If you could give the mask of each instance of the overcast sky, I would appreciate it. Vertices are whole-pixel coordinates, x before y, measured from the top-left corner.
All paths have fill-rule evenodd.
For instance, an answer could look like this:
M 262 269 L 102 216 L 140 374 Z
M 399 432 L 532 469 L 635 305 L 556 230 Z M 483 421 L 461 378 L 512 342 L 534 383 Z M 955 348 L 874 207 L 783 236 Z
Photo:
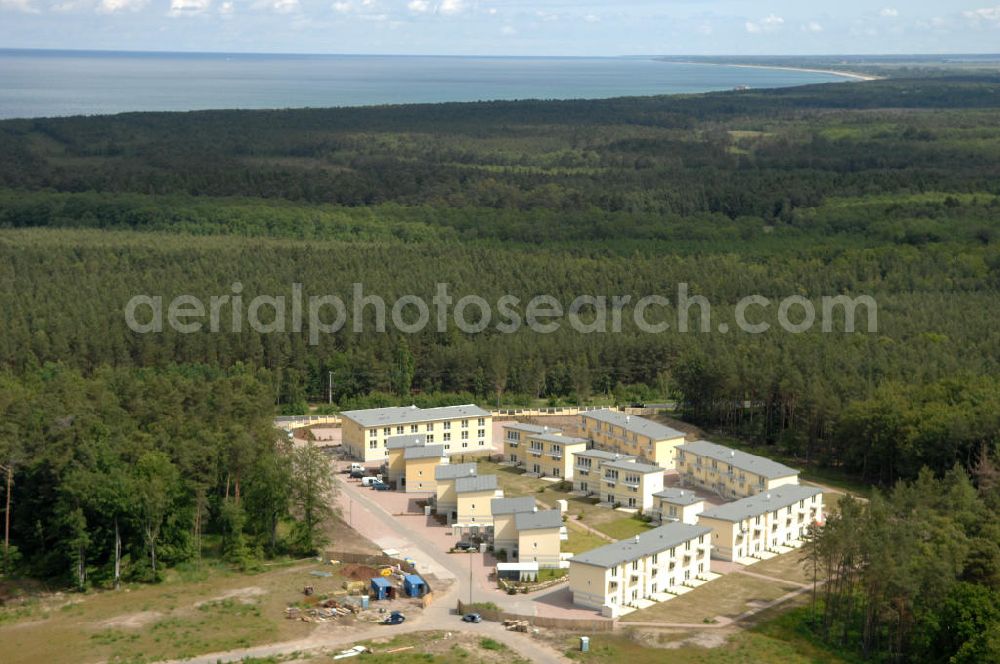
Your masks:
M 536 55 L 720 54 L 992 53 L 1000 51 L 1000 5 L 997 0 L 911 0 L 881 4 L 876 0 L 620 0 L 612 3 L 593 0 L 0 0 L 0 47 L 141 50 L 261 52 Z

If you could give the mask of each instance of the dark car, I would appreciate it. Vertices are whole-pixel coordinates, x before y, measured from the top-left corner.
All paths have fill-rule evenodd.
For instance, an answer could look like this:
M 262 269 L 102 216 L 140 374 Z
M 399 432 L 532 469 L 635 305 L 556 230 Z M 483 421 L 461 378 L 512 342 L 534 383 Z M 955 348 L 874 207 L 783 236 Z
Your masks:
M 393 611 L 389 616 L 389 617 L 384 620 L 382 624 L 389 625 L 397 625 L 403 623 L 406 619 L 405 615 L 397 611 Z
M 391 489 L 390 485 L 384 482 L 379 482 L 372 484 L 371 488 L 377 491 L 388 491 Z
M 350 472 L 349 477 L 353 479 L 360 479 L 364 477 L 365 477 L 365 473 L 362 471 L 358 470 L 354 470 Z
M 473 551 L 477 551 L 479 547 L 475 543 L 461 541 L 456 544 L 454 548 L 461 551 L 465 551 L 469 552 Z
M 466 613 L 462 618 L 463 622 L 474 623 L 478 623 L 482 622 L 482 616 L 478 613 Z

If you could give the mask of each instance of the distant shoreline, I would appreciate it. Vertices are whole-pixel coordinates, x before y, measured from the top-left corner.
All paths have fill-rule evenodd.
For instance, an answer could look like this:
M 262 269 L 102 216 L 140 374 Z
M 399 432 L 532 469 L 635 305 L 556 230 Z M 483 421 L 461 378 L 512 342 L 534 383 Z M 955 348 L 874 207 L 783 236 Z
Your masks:
M 707 62 L 672 60 L 660 59 L 661 62 L 678 64 L 744 68 L 802 72 L 807 73 L 828 74 L 863 81 L 869 81 L 880 80 L 881 77 L 839 70 L 789 66 L 741 63 Z

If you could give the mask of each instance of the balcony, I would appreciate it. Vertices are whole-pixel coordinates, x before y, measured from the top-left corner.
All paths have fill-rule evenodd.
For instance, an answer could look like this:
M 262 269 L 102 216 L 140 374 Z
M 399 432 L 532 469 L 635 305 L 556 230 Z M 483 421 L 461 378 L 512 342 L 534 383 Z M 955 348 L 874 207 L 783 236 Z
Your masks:
M 508 447 L 516 448 L 520 446 L 518 441 L 506 440 L 505 442 Z
M 529 450 L 531 455 L 535 457 L 541 457 L 543 453 L 543 450 L 539 449 L 535 449 L 533 448 Z
M 552 459 L 556 460 L 560 460 L 564 457 L 563 456 L 561 452 L 550 452 L 549 455 Z

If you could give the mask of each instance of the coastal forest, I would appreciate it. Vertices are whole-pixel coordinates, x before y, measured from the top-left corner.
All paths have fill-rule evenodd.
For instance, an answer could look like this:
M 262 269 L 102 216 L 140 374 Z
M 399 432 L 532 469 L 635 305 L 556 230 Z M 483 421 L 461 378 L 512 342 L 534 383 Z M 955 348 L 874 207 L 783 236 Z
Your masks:
M 970 73 L 700 95 L 581 101 L 520 101 L 333 109 L 128 114 L 0 121 L 0 464 L 13 468 L 10 569 L 76 584 L 117 583 L 122 575 L 154 580 L 157 566 L 199 556 L 201 533 L 218 535 L 231 560 L 318 549 L 310 504 L 317 487 L 288 481 L 321 461 L 284 454 L 269 425 L 274 415 L 390 404 L 479 403 L 496 406 L 676 402 L 679 417 L 761 453 L 886 490 L 885 497 L 843 511 L 842 527 L 815 544 L 814 561 L 835 576 L 810 618 L 819 638 L 889 661 L 947 661 L 978 634 L 970 660 L 1000 648 L 1000 533 L 983 525 L 996 519 L 1000 400 L 1000 77 Z M 668 298 L 648 316 L 671 327 L 651 334 L 625 314 L 620 330 L 583 333 L 564 324 L 553 332 L 439 329 L 377 331 L 369 308 L 361 333 L 347 327 L 313 339 L 305 326 L 257 333 L 246 323 L 213 331 L 140 333 L 126 326 L 125 308 L 132 297 L 290 296 L 295 283 L 309 295 L 350 296 L 355 283 L 389 302 L 408 294 L 431 300 L 442 282 L 455 299 L 551 296 L 566 306 L 580 295 Z M 874 330 L 863 307 L 852 332 L 841 317 L 796 333 L 780 328 L 776 303 L 791 296 L 813 303 L 835 296 L 870 296 L 878 305 Z M 754 294 L 774 300 L 753 315 L 770 329 L 748 334 L 731 325 L 740 299 Z M 946 611 L 962 612 L 968 597 L 977 603 L 964 638 L 931 629 Z M 711 325 L 700 326 L 704 307 L 680 308 L 678 285 L 711 304 Z M 901 561 L 920 571 L 905 588 L 882 584 Z M 917 512 L 935 525 L 922 541 L 910 527 Z M 899 556 L 879 553 L 890 538 Z

